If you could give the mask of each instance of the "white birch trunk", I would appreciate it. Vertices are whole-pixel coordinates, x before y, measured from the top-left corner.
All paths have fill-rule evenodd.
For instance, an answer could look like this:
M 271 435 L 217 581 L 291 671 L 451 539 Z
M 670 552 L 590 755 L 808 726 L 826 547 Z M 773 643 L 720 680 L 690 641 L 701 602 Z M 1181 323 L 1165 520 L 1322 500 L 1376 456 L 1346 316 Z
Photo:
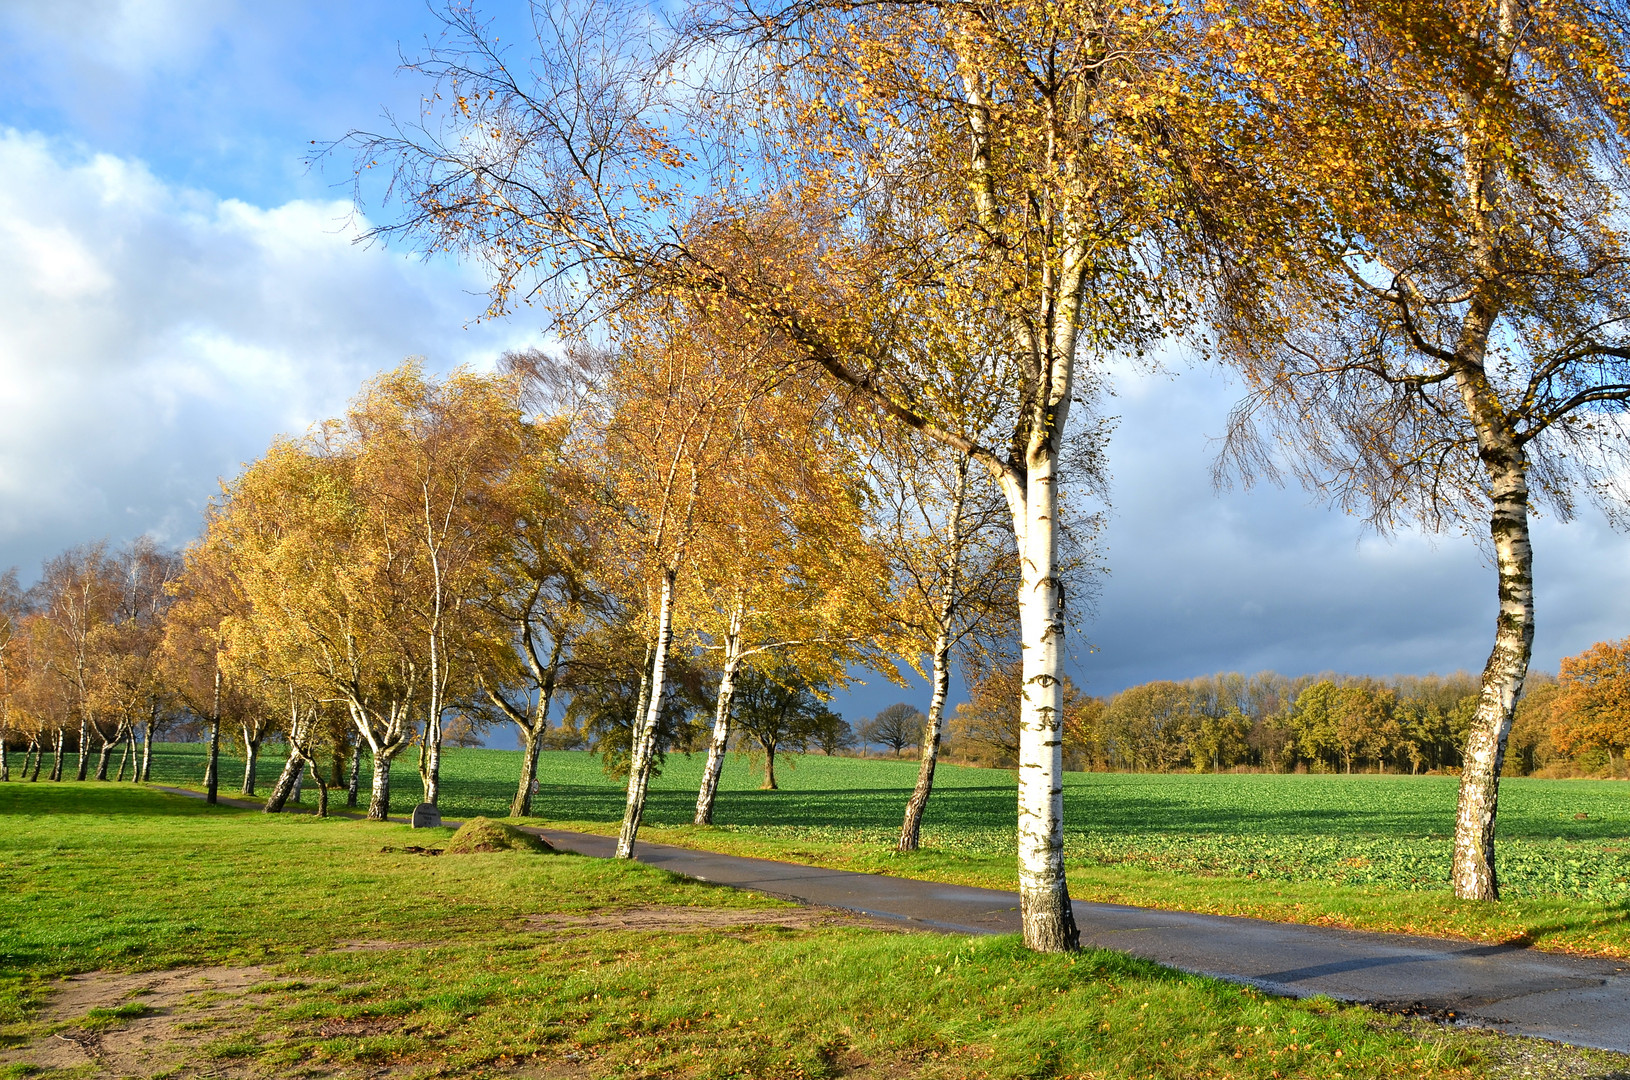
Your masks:
M 1491 472 L 1493 503 L 1491 534 L 1497 563 L 1499 598 L 1495 643 L 1484 668 L 1477 709 L 1468 733 L 1458 800 L 1452 875 L 1455 897 L 1462 899 L 1495 900 L 1500 896 L 1494 856 L 1499 777 L 1516 705 L 1527 674 L 1534 633 L 1534 608 L 1531 543 L 1527 513 L 1528 492 L 1520 447 L 1514 449 L 1514 456 L 1502 466 L 1484 456 Z
M 251 796 L 255 794 L 257 781 L 258 753 L 261 739 L 257 736 L 252 736 L 250 726 L 245 724 L 242 729 L 245 751 L 245 770 L 241 790 L 242 794 Z
M 145 727 L 139 781 L 143 783 L 151 782 L 151 772 L 153 740 L 156 728 L 156 707 L 150 713 Z
M 422 775 L 424 791 L 424 802 L 437 804 L 439 796 L 439 770 L 442 747 L 440 713 L 429 716 L 425 734 L 426 756 L 426 764 Z
M 360 762 L 361 748 L 360 744 L 353 748 L 350 769 L 347 786 L 347 806 L 351 808 L 355 807 L 357 803 L 359 786 L 361 760 Z
M 373 768 L 370 804 L 366 815 L 368 820 L 383 821 L 388 820 L 390 796 L 390 775 L 392 758 L 375 750 L 373 757 Z
M 649 684 L 648 700 L 643 717 L 638 718 L 632 734 L 630 768 L 626 808 L 615 853 L 616 858 L 630 860 L 643 812 L 652 762 L 655 736 L 662 703 L 666 660 L 672 634 L 672 611 L 676 570 L 670 567 L 664 569 L 659 598 L 657 634 Z
M 948 695 L 950 638 L 943 628 L 934 644 L 932 673 L 933 687 L 930 708 L 923 732 L 920 768 L 914 791 L 907 805 L 897 848 L 901 852 L 917 851 L 919 847 L 921 823 L 932 789 L 942 735 L 944 710 Z
M 1005 483 L 1013 511 L 1022 570 L 1019 598 L 1022 659 L 1017 846 L 1023 932 L 1026 945 L 1038 951 L 1067 951 L 1079 948 L 1079 936 L 1067 890 L 1063 861 L 1062 738 L 1063 673 L 1061 596 L 1057 574 L 1057 527 L 1056 452 L 1050 448 L 1032 448 L 1024 489 Z
M 948 695 L 951 631 L 956 614 L 963 543 L 962 517 L 967 491 L 969 461 L 964 455 L 959 463 L 957 479 L 953 492 L 947 540 L 948 557 L 944 569 L 938 615 L 938 630 L 932 652 L 932 697 L 922 739 L 920 770 L 913 793 L 908 802 L 897 847 L 900 852 L 916 851 L 919 847 L 921 822 L 932 791 L 943 727 L 944 710 Z
M 510 810 L 511 817 L 525 817 L 532 813 L 533 786 L 536 781 L 536 769 L 542 741 L 548 729 L 550 709 L 564 649 L 564 643 L 557 637 L 552 640 L 550 658 L 546 667 L 538 663 L 528 633 L 524 654 L 539 684 L 539 695 L 536 707 L 529 717 L 517 715 L 500 695 L 493 694 L 491 699 L 516 722 L 523 745 L 523 757 L 517 791 Z
M 738 595 L 725 642 L 725 657 L 718 691 L 715 722 L 710 740 L 708 755 L 701 782 L 693 822 L 697 825 L 711 825 L 719 782 L 730 733 L 731 707 L 737 673 L 741 657 L 741 638 L 745 601 Z
M 280 813 L 297 788 L 306 761 L 296 747 L 291 744 L 289 756 L 263 808 L 264 814 Z

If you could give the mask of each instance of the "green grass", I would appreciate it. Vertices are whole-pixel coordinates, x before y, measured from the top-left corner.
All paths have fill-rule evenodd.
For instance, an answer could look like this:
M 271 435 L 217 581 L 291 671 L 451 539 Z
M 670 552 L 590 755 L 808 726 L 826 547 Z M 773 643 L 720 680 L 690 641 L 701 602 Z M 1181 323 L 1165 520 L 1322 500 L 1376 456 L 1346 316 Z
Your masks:
M 1509 779 L 1502 783 L 1498 864 L 1506 902 L 1494 907 L 1452 901 L 1448 878 L 1457 781 L 1454 777 L 1070 774 L 1066 780 L 1066 856 L 1074 895 L 1083 898 L 1379 929 L 1455 935 L 1630 956 L 1630 784 L 1611 781 Z M 713 829 L 690 827 L 702 756 L 673 755 L 651 789 L 645 838 L 740 853 L 972 884 L 1014 888 L 1015 780 L 1009 771 L 942 766 L 924 824 L 922 853 L 902 858 L 891 850 L 916 771 L 914 762 L 801 755 L 791 768 L 777 768 L 783 791 L 759 791 L 760 776 L 739 756 L 727 761 Z M 544 753 L 534 807 L 538 820 L 603 832 L 622 817 L 623 789 L 589 754 Z M 449 818 L 507 815 L 519 754 L 493 750 L 452 750 L 445 756 L 443 812 Z M 160 747 L 157 773 L 195 780 L 201 773 L 200 747 Z M 410 759 L 393 771 L 396 809 L 405 811 L 421 794 Z M 263 771 L 274 775 L 279 762 L 262 761 Z
M 261 1074 L 321 1072 L 441 1076 L 504 1075 L 520 1065 L 590 1076 L 823 1077 L 872 1068 L 872 1075 L 944 1077 L 1354 1077 L 1479 1075 L 1498 1046 L 1489 1037 L 1410 1026 L 1326 1001 L 1289 1002 L 1109 953 L 1035 956 L 1009 938 L 974 939 L 855 928 L 640 929 L 640 911 L 655 905 L 765 907 L 773 901 L 681 879 L 638 865 L 517 851 L 431 858 L 379 853 L 405 835 L 400 825 L 260 815 L 130 787 L 71 784 L 0 785 L 0 1008 L 0 1043 L 15 1046 L 49 1028 L 38 1009 L 56 975 L 83 971 L 251 961 L 271 966 L 272 978 L 250 991 L 252 1005 L 177 1074 L 210 1070 L 209 1060 L 232 1061 Z M 528 929 L 526 914 L 629 912 L 629 929 Z M 355 937 L 406 943 L 402 948 L 347 953 L 331 947 Z M 85 1019 L 108 1032 L 137 1013 L 128 1005 Z
M 560 903 L 566 911 L 590 911 L 675 901 L 725 907 L 763 903 L 733 890 L 690 883 L 623 864 L 540 854 L 496 864 L 483 855 L 432 858 L 380 851 L 407 836 L 399 825 L 285 815 L 272 817 L 127 785 L 0 784 L 0 960 L 0 969 L 46 975 L 104 966 L 157 969 L 202 962 L 261 963 L 347 940 L 380 937 L 408 941 L 444 941 L 448 934 L 490 935 L 515 926 L 536 908 L 536 895 L 570 879 Z M 453 829 L 419 830 L 412 839 L 445 842 Z

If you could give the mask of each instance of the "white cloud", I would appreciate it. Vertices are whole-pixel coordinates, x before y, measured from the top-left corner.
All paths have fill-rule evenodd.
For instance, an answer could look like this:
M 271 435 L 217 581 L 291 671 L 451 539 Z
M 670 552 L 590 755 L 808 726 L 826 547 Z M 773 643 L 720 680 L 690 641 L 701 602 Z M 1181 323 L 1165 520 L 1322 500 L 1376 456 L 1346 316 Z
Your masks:
M 480 282 L 457 269 L 351 243 L 345 203 L 299 201 L 268 209 L 166 185 L 138 162 L 86 153 L 69 144 L 13 131 L 0 133 L 0 411 L 0 562 L 29 568 L 61 546 L 106 535 L 123 537 L 153 530 L 177 542 L 193 535 L 202 503 L 215 491 L 215 480 L 261 452 L 274 433 L 303 431 L 312 421 L 335 412 L 365 377 L 410 355 L 425 355 L 433 368 L 486 360 L 529 336 L 515 326 L 486 324 L 460 329 L 479 307 Z

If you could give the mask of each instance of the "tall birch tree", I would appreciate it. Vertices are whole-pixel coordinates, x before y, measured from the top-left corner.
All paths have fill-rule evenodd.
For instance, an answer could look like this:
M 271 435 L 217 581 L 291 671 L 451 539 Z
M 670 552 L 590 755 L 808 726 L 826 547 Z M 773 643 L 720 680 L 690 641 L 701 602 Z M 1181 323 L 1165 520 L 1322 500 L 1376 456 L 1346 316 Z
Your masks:
M 1630 249 L 1623 231 L 1630 190 L 1625 137 L 1630 130 L 1630 32 L 1620 11 L 1581 3 L 1534 4 L 1523 0 L 1454 0 L 1436 5 L 1242 4 L 1225 40 L 1252 106 L 1239 128 L 1252 160 L 1240 162 L 1218 304 L 1222 352 L 1245 376 L 1247 393 L 1234 413 L 1226 462 L 1248 477 L 1276 471 L 1267 446 L 1284 446 L 1301 478 L 1384 530 L 1411 519 L 1433 528 L 1459 523 L 1484 530 L 1496 570 L 1499 607 L 1475 715 L 1464 749 L 1452 871 L 1455 894 L 1464 899 L 1496 899 L 1495 828 L 1499 777 L 1513 715 L 1528 669 L 1535 627 L 1530 516 L 1537 503 L 1570 517 L 1581 493 L 1622 509 L 1626 403 L 1630 401 Z
M 804 376 L 767 388 L 744 419 L 734 453 L 720 465 L 711 514 L 715 526 L 698 552 L 693 624 L 720 667 L 714 718 L 693 821 L 710 825 L 732 731 L 732 709 L 739 673 L 797 668 L 804 677 L 824 686 L 845 684 L 851 665 L 868 664 L 893 675 L 893 664 L 885 658 L 896 642 L 885 562 L 869 537 L 874 509 L 858 454 L 843 442 L 843 426 L 829 388 Z
M 476 663 L 481 693 L 497 712 L 516 725 L 522 748 L 520 776 L 509 814 L 516 817 L 531 815 L 538 756 L 550 727 L 551 705 L 581 642 L 603 624 L 615 607 L 605 580 L 605 510 L 598 502 L 592 454 L 573 444 L 580 440 L 567 416 L 541 417 L 524 426 L 522 463 L 509 478 L 494 507 L 513 529 L 496 554 L 496 583 L 491 595 L 481 600 L 503 631 L 491 636 Z
M 872 468 L 881 506 L 874 542 L 889 562 L 895 581 L 895 616 L 913 639 L 911 661 L 921 672 L 925 652 L 931 697 L 920 739 L 921 756 L 918 777 L 905 811 L 896 849 L 903 852 L 918 850 L 922 819 L 932 791 L 944 726 L 954 650 L 980 652 L 983 644 L 1010 639 L 1015 629 L 1018 560 L 1012 541 L 1011 520 L 1000 494 L 965 453 L 949 452 L 937 444 L 895 436 Z
M 509 381 L 460 369 L 441 379 L 427 379 L 418 363 L 411 361 L 367 383 L 339 424 L 329 427 L 331 444 L 351 457 L 350 486 L 377 547 L 388 554 L 406 632 L 418 634 L 422 644 L 402 646 L 422 667 L 421 775 L 426 802 L 439 801 L 442 717 L 450 705 L 463 654 L 462 641 L 482 631 L 487 612 L 477 601 L 493 593 L 493 562 L 514 528 L 511 522 L 494 514 L 502 489 L 522 457 L 522 434 L 518 396 Z
M 764 372 L 755 369 L 761 346 L 721 340 L 709 322 L 670 295 L 654 294 L 620 318 L 622 361 L 614 371 L 604 445 L 608 474 L 623 517 L 610 536 L 626 566 L 627 594 L 638 599 L 646 617 L 647 654 L 632 739 L 626 808 L 616 850 L 617 858 L 631 858 L 645 804 L 681 585 L 680 574 L 690 566 L 698 536 L 716 529 L 715 498 L 728 463 L 741 444 L 746 420 L 762 396 Z

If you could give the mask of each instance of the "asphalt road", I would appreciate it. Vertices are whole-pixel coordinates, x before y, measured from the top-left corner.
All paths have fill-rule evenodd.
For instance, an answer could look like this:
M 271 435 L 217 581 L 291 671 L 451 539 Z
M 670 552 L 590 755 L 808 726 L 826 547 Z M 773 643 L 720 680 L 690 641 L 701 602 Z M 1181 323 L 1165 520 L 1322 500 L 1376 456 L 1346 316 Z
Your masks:
M 1181 970 L 1254 986 L 1290 998 L 1318 995 L 1395 1010 L 1418 1012 L 1490 1029 L 1630 1054 L 1630 962 L 1570 956 L 1521 947 L 1481 945 L 1461 940 L 1375 933 L 1077 901 L 1073 906 L 1084 944 L 1129 953 Z M 974 934 L 1017 933 L 1020 929 L 1017 894 L 721 854 L 643 842 L 636 847 L 637 861 L 682 875 L 809 904 L 845 909 L 929 931 Z M 611 857 L 616 842 L 612 837 L 531 827 L 557 847 L 595 857 Z M 182 796 L 203 797 L 182 788 L 160 788 Z M 222 804 L 256 806 L 222 797 Z

